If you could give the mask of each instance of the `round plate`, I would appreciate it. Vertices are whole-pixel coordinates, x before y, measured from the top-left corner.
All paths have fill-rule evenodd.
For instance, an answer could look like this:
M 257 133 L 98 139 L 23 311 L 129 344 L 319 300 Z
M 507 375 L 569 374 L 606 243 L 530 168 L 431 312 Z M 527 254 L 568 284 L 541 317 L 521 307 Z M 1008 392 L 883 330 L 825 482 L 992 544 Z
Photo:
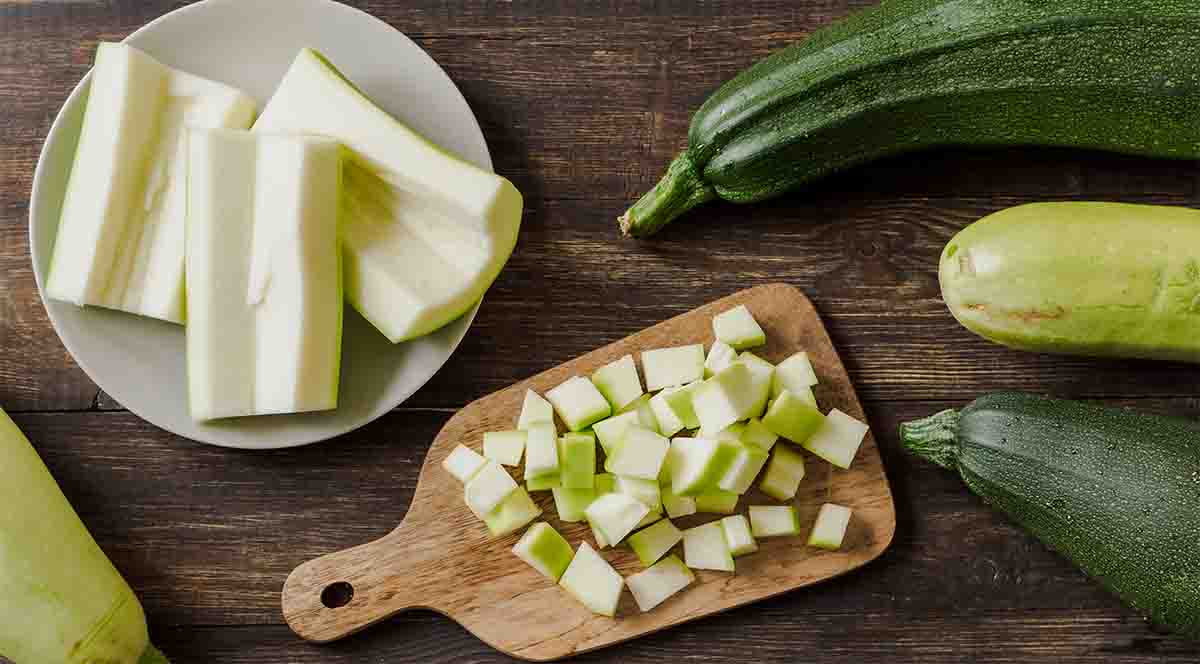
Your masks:
M 242 418 L 206 423 L 194 422 L 188 414 L 184 328 L 155 320 L 93 307 L 83 308 L 45 298 L 42 288 L 51 257 L 61 205 L 82 120 L 89 73 L 73 91 L 52 126 L 35 172 L 30 215 L 31 248 L 37 283 L 55 330 L 78 364 L 105 391 L 125 407 L 156 426 L 193 440 L 222 446 L 259 449 L 295 446 L 331 438 L 366 424 L 406 400 L 445 363 L 470 326 L 478 307 L 434 334 L 395 346 L 347 306 L 343 334 L 339 409 L 327 412 Z M 378 104 L 438 144 L 490 171 L 491 161 L 482 132 L 463 96 L 445 73 L 418 45 L 385 23 L 359 10 L 328 0 L 206 0 L 166 14 L 127 37 L 126 42 L 145 51 L 166 64 L 237 87 L 265 103 L 302 46 L 319 49 Z

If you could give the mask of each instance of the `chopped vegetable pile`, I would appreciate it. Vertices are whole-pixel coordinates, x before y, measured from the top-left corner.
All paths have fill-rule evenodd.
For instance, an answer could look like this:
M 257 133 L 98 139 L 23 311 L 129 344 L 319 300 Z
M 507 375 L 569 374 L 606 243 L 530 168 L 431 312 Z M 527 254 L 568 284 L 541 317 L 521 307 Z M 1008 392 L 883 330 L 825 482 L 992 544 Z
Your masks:
M 697 580 L 692 570 L 735 571 L 735 558 L 758 552 L 758 538 L 800 536 L 803 528 L 794 500 L 805 475 L 805 450 L 839 468 L 849 468 L 869 426 L 835 408 L 822 414 L 813 391 L 819 379 L 806 352 L 798 352 L 775 365 L 745 350 L 766 345 L 766 333 L 744 304 L 713 318 L 714 340 L 706 355 L 703 343 L 642 351 L 640 375 L 633 355 L 625 355 L 588 376 L 574 376 L 541 396 L 528 389 L 514 430 L 484 433 L 481 442 L 483 454 L 461 444 L 443 460 L 443 467 L 464 485 L 465 502 L 495 537 L 517 532 L 543 515 L 528 492 L 552 491 L 557 518 L 564 523 L 587 522 L 597 546 L 582 541 L 576 549 L 546 521 L 532 524 L 515 545 L 512 552 L 595 613 L 613 618 L 624 586 L 628 586 L 640 610 L 649 611 Z M 809 534 L 808 547 L 840 549 L 852 514 L 849 507 L 828 503 L 822 506 Z M 602 549 L 627 544 L 646 569 L 624 579 L 601 554 Z M 783 504 L 749 505 L 746 513 L 738 513 L 739 504 L 756 482 L 761 492 Z M 672 520 L 702 513 L 722 516 L 682 531 Z M 504 466 L 520 467 L 523 487 Z M 682 560 L 671 552 L 682 544 Z M 559 435 L 560 421 L 568 432 Z

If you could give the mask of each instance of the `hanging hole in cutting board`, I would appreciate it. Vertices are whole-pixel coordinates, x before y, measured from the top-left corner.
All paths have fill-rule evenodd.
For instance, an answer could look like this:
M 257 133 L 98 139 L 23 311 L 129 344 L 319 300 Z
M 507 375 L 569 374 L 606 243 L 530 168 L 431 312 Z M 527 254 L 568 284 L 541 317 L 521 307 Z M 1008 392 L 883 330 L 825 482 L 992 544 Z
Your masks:
M 344 582 L 335 582 L 325 587 L 321 594 L 321 601 L 324 606 L 331 609 L 339 608 L 348 604 L 353 597 L 354 593 L 353 587 L 350 583 Z

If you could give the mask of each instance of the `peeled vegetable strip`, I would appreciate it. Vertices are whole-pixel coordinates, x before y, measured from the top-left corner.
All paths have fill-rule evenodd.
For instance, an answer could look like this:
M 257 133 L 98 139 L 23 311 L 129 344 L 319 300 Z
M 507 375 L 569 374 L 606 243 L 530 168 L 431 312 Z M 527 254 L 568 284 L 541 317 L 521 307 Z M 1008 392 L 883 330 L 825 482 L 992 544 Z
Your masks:
M 183 324 L 184 320 L 184 248 L 186 191 L 184 128 L 246 128 L 251 124 L 256 105 L 252 99 L 231 87 L 176 70 L 125 44 L 101 43 L 97 49 L 85 114 L 65 197 L 46 288 L 48 296 L 80 305 L 103 306 Z
M 4 411 L 0 410 L 0 609 L 0 655 L 19 664 L 161 664 L 167 660 L 150 645 L 143 610 L 135 595 L 89 534 L 30 443 Z
M 510 181 L 444 152 L 374 104 L 323 56 L 307 48 L 299 53 L 252 129 L 257 132 L 292 132 L 316 134 L 336 139 L 349 149 L 343 198 L 345 205 L 342 226 L 346 299 L 390 341 L 397 342 L 432 333 L 469 310 L 496 278 L 515 246 L 524 201 Z

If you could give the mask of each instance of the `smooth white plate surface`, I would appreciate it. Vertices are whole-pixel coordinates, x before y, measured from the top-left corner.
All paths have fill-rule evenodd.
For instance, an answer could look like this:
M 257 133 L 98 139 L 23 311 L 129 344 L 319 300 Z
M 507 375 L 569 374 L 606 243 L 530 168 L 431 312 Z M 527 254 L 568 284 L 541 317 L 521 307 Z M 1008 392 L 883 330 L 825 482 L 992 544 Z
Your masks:
M 492 163 L 481 131 L 463 96 L 441 68 L 415 43 L 385 23 L 365 13 L 330 0 L 206 0 L 166 14 L 129 36 L 126 41 L 169 65 L 235 86 L 256 97 L 263 106 L 300 48 L 308 46 L 321 51 L 378 104 L 436 143 L 489 170 Z M 234 419 L 205 424 L 192 421 L 187 408 L 183 327 L 100 308 L 82 308 L 42 297 L 57 333 L 80 366 L 104 390 L 132 412 L 159 427 L 194 440 L 222 446 L 265 449 L 300 445 L 327 439 L 364 425 L 406 400 L 442 366 L 467 332 L 479 306 L 433 335 L 394 346 L 347 305 L 341 365 L 340 408 L 330 412 Z M 40 292 L 50 260 L 63 196 L 82 119 L 89 76 L 71 94 L 51 128 L 35 173 L 30 216 L 31 249 Z

